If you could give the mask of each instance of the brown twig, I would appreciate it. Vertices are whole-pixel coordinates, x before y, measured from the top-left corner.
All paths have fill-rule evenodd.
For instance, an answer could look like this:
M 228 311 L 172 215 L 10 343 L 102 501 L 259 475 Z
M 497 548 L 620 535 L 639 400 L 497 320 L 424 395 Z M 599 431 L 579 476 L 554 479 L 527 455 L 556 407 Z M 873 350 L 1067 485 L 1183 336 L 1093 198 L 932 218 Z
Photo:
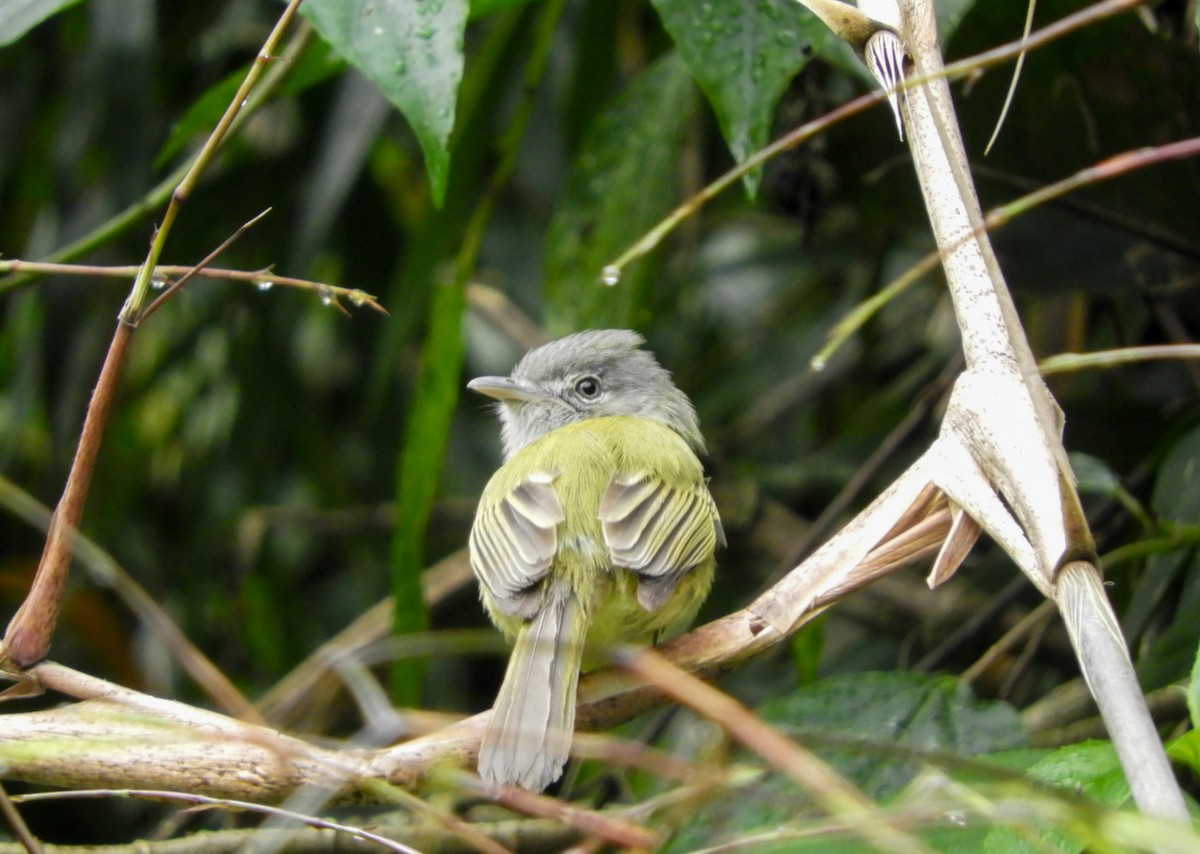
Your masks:
M 29 593 L 10 622 L 0 646 L 0 668 L 23 670 L 46 657 L 57 622 L 70 564 L 74 538 L 82 515 L 91 478 L 121 370 L 134 328 L 130 323 L 119 321 L 89 405 L 80 439 L 65 488 L 52 518 L 43 552 Z
M 243 720 L 255 723 L 264 723 L 256 709 L 214 663 L 195 646 L 161 605 L 108 553 L 82 533 L 77 533 L 74 551 L 76 557 L 92 577 L 95 583 L 113 591 L 142 624 L 151 638 L 166 649 L 217 707 Z M 0 505 L 44 533 L 48 531 L 53 516 L 51 511 L 27 493 L 0 477 Z
M 1051 600 L 1045 600 L 1008 631 L 995 643 L 973 664 L 962 673 L 961 679 L 969 684 L 976 680 L 1023 638 L 1030 633 L 1040 628 L 1044 628 L 1050 618 L 1054 613 L 1055 606 Z
M 4 787 L 0 784 L 0 814 L 2 814 L 14 836 L 29 854 L 40 854 L 43 850 L 40 842 L 30 830 Z
M 257 215 L 242 225 L 196 265 L 190 268 L 178 279 L 171 283 L 169 287 L 154 300 L 137 319 L 135 323 L 145 320 L 155 312 L 169 299 L 176 294 L 191 279 L 197 275 L 254 225 L 269 213 L 272 208 L 267 208 Z
M 660 835 L 650 830 L 609 815 L 576 807 L 554 798 L 509 787 L 491 788 L 474 776 L 456 775 L 456 781 L 459 786 L 480 796 L 486 797 L 500 805 L 529 816 L 555 819 L 588 835 L 600 838 L 611 844 L 634 849 L 655 849 L 662 841 Z
M 290 0 L 260 49 L 233 98 L 206 141 L 193 160 L 187 172 L 173 192 L 161 222 L 155 232 L 147 256 L 136 277 L 129 297 L 119 315 L 123 320 L 135 323 L 142 316 L 143 307 L 151 286 L 152 277 L 165 243 L 182 206 L 190 196 L 203 172 L 224 140 L 235 118 L 246 103 L 248 96 L 267 66 L 277 58 L 274 51 L 300 5 L 300 0 Z
M 224 136 L 298 6 L 300 0 L 291 0 L 280 18 L 235 97 L 173 195 L 162 224 L 154 235 L 146 262 L 140 268 L 130 294 L 118 316 L 118 323 L 91 399 L 64 491 L 56 508 L 30 592 L 10 622 L 0 646 L 0 668 L 20 672 L 46 657 L 59 615 L 70 565 L 74 539 L 82 516 L 91 479 L 118 382 L 134 329 L 144 316 L 143 307 L 153 271 L 175 216 Z
M 684 220 L 699 211 L 706 203 L 737 182 L 746 174 L 778 155 L 813 137 L 837 123 L 888 99 L 889 92 L 880 89 L 861 96 L 838 107 L 821 117 L 796 128 L 753 154 L 687 199 L 601 271 L 600 278 L 607 283 L 615 283 L 629 264 L 651 251 Z M 1067 16 L 1025 37 L 947 65 L 934 75 L 909 75 L 900 90 L 908 91 L 933 79 L 958 79 L 1043 46 L 1075 30 L 1138 6 L 1144 0 L 1104 0 Z
M 366 306 L 385 315 L 389 313 L 378 302 L 375 296 L 359 289 L 343 287 L 306 279 L 277 275 L 270 269 L 248 271 L 205 267 L 195 274 L 201 278 L 239 281 L 252 284 L 261 290 L 267 290 L 276 285 L 313 291 L 323 298 L 332 296 L 336 300 L 345 299 L 354 306 Z M 112 266 L 23 261 L 19 259 L 0 260 L 0 272 L 21 273 L 27 275 L 64 275 L 86 277 L 126 278 L 136 275 L 141 268 L 137 265 Z M 160 264 L 154 268 L 152 279 L 161 280 L 186 274 L 192 267 Z

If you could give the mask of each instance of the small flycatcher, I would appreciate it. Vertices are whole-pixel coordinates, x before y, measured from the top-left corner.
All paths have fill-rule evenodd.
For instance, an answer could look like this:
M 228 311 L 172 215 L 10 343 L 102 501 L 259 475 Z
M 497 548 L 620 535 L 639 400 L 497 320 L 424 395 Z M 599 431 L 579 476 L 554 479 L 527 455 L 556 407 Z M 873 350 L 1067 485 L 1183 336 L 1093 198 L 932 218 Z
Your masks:
M 467 387 L 497 399 L 505 461 L 484 489 L 470 537 L 470 561 L 479 580 L 482 600 L 493 622 L 515 645 L 481 745 L 478 766 L 484 780 L 539 792 L 560 776 L 569 754 L 574 727 L 577 682 L 586 647 L 598 650 L 611 643 L 648 643 L 685 626 L 695 616 L 712 583 L 715 548 L 726 539 L 697 454 L 705 451 L 695 409 L 651 354 L 638 348 L 645 339 L 629 330 L 596 330 L 573 334 L 528 352 L 508 377 L 481 377 Z

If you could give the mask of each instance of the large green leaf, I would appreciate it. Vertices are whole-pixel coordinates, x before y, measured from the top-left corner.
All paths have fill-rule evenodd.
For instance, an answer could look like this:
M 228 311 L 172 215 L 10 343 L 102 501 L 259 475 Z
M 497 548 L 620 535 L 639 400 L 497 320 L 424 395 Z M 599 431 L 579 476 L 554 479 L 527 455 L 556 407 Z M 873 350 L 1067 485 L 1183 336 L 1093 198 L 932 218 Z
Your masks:
M 881 672 L 840 676 L 817 683 L 759 708 L 759 714 L 769 722 L 793 732 L 809 746 L 820 747 L 823 737 L 854 738 L 924 750 L 935 750 L 967 756 L 1022 746 L 1026 737 L 1013 708 L 1005 703 L 975 700 L 967 686 L 954 678 L 910 673 Z M 829 757 L 838 770 L 875 798 L 884 798 L 906 785 L 917 768 L 909 762 L 881 760 L 880 756 L 858 749 L 831 751 Z
M 741 162 L 768 142 L 773 112 L 784 90 L 811 57 L 806 48 L 813 38 L 824 37 L 826 26 L 794 0 L 712 0 L 702 3 L 691 0 L 652 0 L 686 64 L 713 107 L 724 136 L 736 161 Z M 747 191 L 754 196 L 761 178 L 761 170 L 754 170 L 744 178 Z
M 444 198 L 450 163 L 449 142 L 454 123 L 457 92 L 463 72 L 463 34 L 469 10 L 468 0 L 311 0 L 300 7 L 323 37 L 379 87 L 386 97 L 401 110 L 414 130 L 424 154 L 434 202 L 440 206 Z
M 0 47 L 15 42 L 36 25 L 64 9 L 76 4 L 80 0 L 0 0 Z
M 976 701 L 966 686 L 952 678 L 908 673 L 849 674 L 821 681 L 758 707 L 760 717 L 815 751 L 839 773 L 874 799 L 885 799 L 899 792 L 921 768 L 913 754 L 967 756 L 1022 747 L 1026 738 L 1014 709 L 1005 703 Z M 736 838 L 752 838 L 761 831 L 767 838 L 749 851 L 819 852 L 862 850 L 857 840 L 839 835 L 770 840 L 770 833 L 786 829 L 790 822 L 803 822 L 806 814 L 813 817 L 811 796 L 778 775 L 771 774 L 745 786 L 737 795 L 709 804 L 681 829 L 668 850 L 682 852 Z M 972 850 L 955 835 L 956 850 Z
M 637 325 L 638 308 L 650 271 L 644 261 L 631 266 L 613 288 L 601 285 L 601 270 L 632 242 L 670 210 L 677 198 L 676 163 L 683 127 L 694 106 L 694 91 L 684 63 L 673 53 L 653 64 L 594 120 L 584 138 L 579 155 L 573 165 L 566 192 L 548 232 L 545 271 L 545 325 L 555 335 L 585 327 Z

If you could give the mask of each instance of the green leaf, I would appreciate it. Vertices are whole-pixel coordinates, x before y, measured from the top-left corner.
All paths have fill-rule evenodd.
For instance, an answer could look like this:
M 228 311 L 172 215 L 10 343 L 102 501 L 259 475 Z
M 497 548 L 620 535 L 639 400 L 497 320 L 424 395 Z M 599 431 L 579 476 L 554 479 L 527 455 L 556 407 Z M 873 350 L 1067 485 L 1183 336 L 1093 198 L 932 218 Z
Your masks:
M 1185 524 L 1194 523 L 1200 516 L 1200 428 L 1196 428 L 1179 439 L 1171 449 L 1160 468 L 1152 499 L 1152 506 L 1160 519 Z
M 806 744 L 819 747 L 823 736 L 848 737 L 918 749 L 947 751 L 966 756 L 1022 746 L 1026 736 L 1011 705 L 975 700 L 967 686 L 951 677 L 896 672 L 850 674 L 828 679 L 759 708 L 759 714 L 766 720 L 801 736 Z M 876 754 L 853 749 L 829 752 L 834 766 L 873 797 L 887 797 L 908 783 L 917 767 L 905 761 L 884 761 Z
M 726 141 L 736 161 L 741 163 L 768 142 L 774 110 L 788 84 L 809 60 L 811 54 L 806 48 L 814 37 L 823 37 L 827 28 L 794 0 L 710 0 L 701 4 L 692 0 L 651 0 L 697 83 L 712 105 Z M 761 168 L 745 175 L 744 182 L 749 196 L 754 197 L 761 179 Z
M 1187 692 L 1187 699 L 1190 719 L 1193 727 L 1193 732 L 1200 728 L 1200 650 L 1198 650 L 1194 659 Z
M 586 133 L 569 178 L 565 196 L 548 230 L 545 269 L 545 324 L 553 336 L 585 327 L 637 326 L 642 296 L 651 271 L 643 261 L 631 266 L 614 288 L 601 285 L 601 269 L 672 208 L 677 198 L 676 164 L 685 121 L 694 108 L 694 90 L 685 66 L 676 54 L 670 54 L 646 69 L 625 91 L 597 116 Z
M 530 2 L 530 0 L 470 0 L 470 16 L 472 20 L 503 11 L 514 6 Z
M 1027 768 L 1027 773 L 1032 779 L 1064 790 L 1070 793 L 1082 795 L 1102 806 L 1113 808 L 1123 805 L 1130 799 L 1128 784 L 1111 743 L 1104 741 L 1093 741 L 1069 745 L 1050 752 Z M 1087 844 L 1046 827 L 1039 835 L 1042 845 L 1035 846 L 1008 828 L 993 828 L 985 839 L 983 850 L 989 854 L 1012 854 L 1050 850 L 1077 852 L 1083 850 Z
M 1059 748 L 1029 767 L 1028 774 L 1035 780 L 1072 792 L 1077 792 L 1105 806 L 1116 807 L 1126 803 L 1130 797 L 1128 785 L 1112 744 L 1107 741 L 1087 741 Z
M 936 4 L 935 12 L 939 37 L 944 44 L 953 36 L 962 20 L 975 4 L 975 0 L 940 0 Z
M 816 680 L 824 645 L 825 634 L 824 627 L 826 615 L 822 614 L 810 622 L 792 636 L 790 644 L 793 664 L 797 670 L 797 685 L 808 685 Z
M 311 0 L 300 7 L 321 35 L 352 64 L 377 85 L 388 100 L 401 110 L 413 129 L 424 153 L 434 203 L 440 207 L 444 199 L 450 164 L 449 140 L 454 124 L 457 92 L 463 73 L 463 34 L 469 10 L 467 0 L 377 0 L 368 3 L 355 0 Z
M 1015 710 L 1005 703 L 977 701 L 966 686 L 950 677 L 895 672 L 847 674 L 819 682 L 758 707 L 759 716 L 815 751 L 838 772 L 873 798 L 884 799 L 898 793 L 921 769 L 920 757 L 938 753 L 968 756 L 1023 747 L 1026 737 Z M 777 774 L 767 774 L 731 796 L 706 805 L 681 830 L 668 850 L 682 852 L 761 832 L 768 834 L 796 821 L 810 806 L 811 797 Z M 750 851 L 863 851 L 858 839 L 819 837 L 764 842 Z M 970 844 L 955 850 L 973 850 Z
M 397 635 L 428 629 L 429 620 L 423 597 L 421 579 L 424 566 L 424 539 L 435 499 L 449 435 L 449 424 L 457 401 L 463 360 L 462 319 L 466 304 L 464 283 L 456 281 L 434 287 L 430 308 L 430 325 L 397 473 L 397 515 L 392 544 L 393 590 L 395 605 L 393 628 Z M 392 666 L 393 699 L 400 705 L 418 706 L 424 669 L 418 661 L 401 661 Z
M 1192 549 L 1180 549 L 1151 555 L 1136 585 L 1121 625 L 1128 636 L 1137 639 L 1165 613 L 1172 616 L 1172 622 L 1163 629 L 1139 658 L 1136 667 L 1144 688 L 1150 690 L 1186 676 L 1193 668 L 1200 636 L 1200 625 L 1193 617 L 1200 605 L 1200 556 Z M 1155 516 L 1164 522 L 1191 525 L 1200 517 L 1200 427 L 1181 436 L 1168 451 L 1160 467 L 1151 502 Z
M 1200 773 L 1200 730 L 1193 728 L 1170 743 L 1167 748 L 1167 753 L 1171 761 L 1185 765 L 1194 773 Z M 1194 692 L 1190 687 L 1188 699 L 1190 713 L 1194 728 L 1197 717 Z M 1192 685 L 1197 684 L 1194 675 Z
M 76 4 L 80 0 L 0 0 L 0 47 L 8 45 L 20 39 L 28 31 L 43 21 L 63 10 Z
M 1120 479 L 1106 462 L 1089 454 L 1073 452 L 1069 456 L 1071 467 L 1077 481 L 1078 488 L 1081 492 L 1096 494 L 1113 498 L 1122 492 Z

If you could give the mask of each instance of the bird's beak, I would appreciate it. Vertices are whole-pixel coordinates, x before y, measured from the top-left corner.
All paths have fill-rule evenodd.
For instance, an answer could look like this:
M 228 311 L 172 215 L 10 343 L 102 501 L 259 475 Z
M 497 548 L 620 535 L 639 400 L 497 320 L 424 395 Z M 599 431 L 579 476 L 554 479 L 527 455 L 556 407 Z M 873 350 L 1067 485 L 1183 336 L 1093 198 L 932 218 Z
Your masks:
M 470 381 L 466 386 L 470 389 L 501 401 L 515 400 L 524 401 L 536 401 L 543 397 L 535 389 L 510 377 L 480 377 Z

